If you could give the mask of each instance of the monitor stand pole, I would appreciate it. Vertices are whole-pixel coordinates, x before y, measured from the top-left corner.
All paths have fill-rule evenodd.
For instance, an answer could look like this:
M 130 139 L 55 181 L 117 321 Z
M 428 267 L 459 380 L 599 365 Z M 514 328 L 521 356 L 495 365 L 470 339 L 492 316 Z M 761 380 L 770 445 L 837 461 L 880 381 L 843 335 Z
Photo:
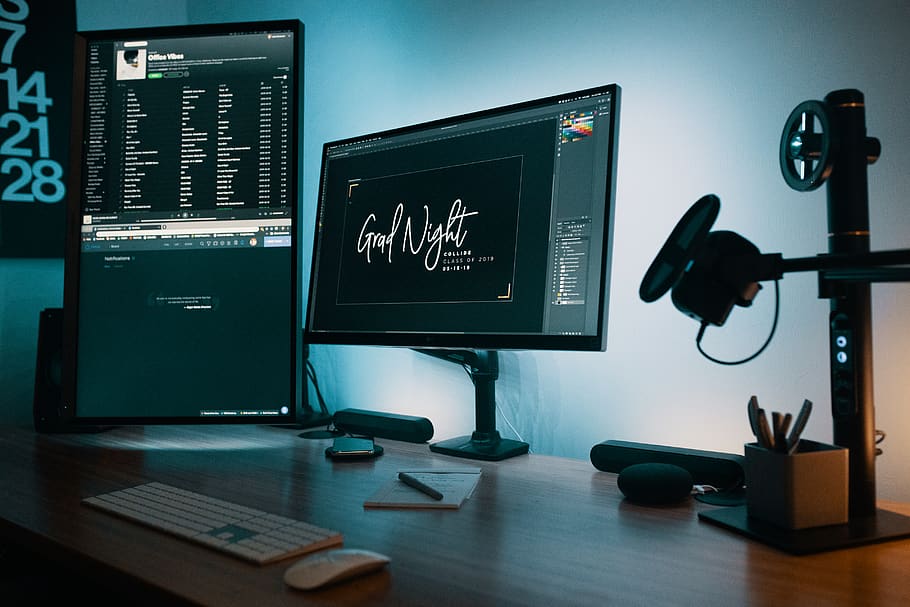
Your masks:
M 496 428 L 495 382 L 499 374 L 498 355 L 495 350 L 432 350 L 420 349 L 419 352 L 462 365 L 468 372 L 475 387 L 475 420 L 476 430 L 469 436 L 464 436 L 430 444 L 430 450 L 434 452 L 457 457 L 491 461 L 497 461 L 528 453 L 529 443 L 510 439 L 502 438 Z

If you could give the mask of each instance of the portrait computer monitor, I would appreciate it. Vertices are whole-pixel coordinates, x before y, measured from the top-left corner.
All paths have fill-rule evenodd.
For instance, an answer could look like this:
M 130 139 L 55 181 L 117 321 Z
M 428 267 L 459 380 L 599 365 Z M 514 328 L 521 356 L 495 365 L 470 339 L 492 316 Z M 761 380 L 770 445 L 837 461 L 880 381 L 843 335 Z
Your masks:
M 304 26 L 298 21 L 261 22 L 76 33 L 74 49 L 74 111 L 65 262 L 63 416 L 74 424 L 294 422 L 300 398 L 299 334 L 301 324 L 297 225 Z
M 472 354 L 502 349 L 605 350 L 618 134 L 620 87 L 610 85 L 324 144 L 305 332 L 308 343 L 406 346 L 440 354 L 439 349 L 462 350 L 452 360 L 488 367 L 496 359 Z M 495 398 L 477 388 L 478 402 Z

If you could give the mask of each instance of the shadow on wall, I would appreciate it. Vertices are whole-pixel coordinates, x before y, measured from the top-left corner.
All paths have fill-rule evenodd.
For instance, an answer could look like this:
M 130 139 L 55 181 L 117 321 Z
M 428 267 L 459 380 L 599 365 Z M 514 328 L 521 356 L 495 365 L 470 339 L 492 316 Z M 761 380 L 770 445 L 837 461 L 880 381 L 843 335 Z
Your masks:
M 503 437 L 521 440 L 529 443 L 531 452 L 546 453 L 553 453 L 558 441 L 558 429 L 562 408 L 558 406 L 546 406 L 547 401 L 541 393 L 542 385 L 540 380 L 539 365 L 545 359 L 545 355 L 534 355 L 522 352 L 504 351 L 499 353 L 500 361 L 500 376 L 496 385 L 497 405 L 497 429 Z

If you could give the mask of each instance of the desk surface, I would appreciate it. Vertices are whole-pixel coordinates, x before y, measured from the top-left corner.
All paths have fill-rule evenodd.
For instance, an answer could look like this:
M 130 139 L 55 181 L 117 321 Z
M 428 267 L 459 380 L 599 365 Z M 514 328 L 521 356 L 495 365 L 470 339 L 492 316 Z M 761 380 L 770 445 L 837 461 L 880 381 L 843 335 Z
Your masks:
M 589 462 L 533 454 L 497 463 L 471 462 L 484 470 L 476 492 L 458 511 L 364 510 L 362 502 L 403 468 L 462 465 L 467 461 L 431 454 L 426 446 L 380 440 L 387 454 L 372 461 L 337 463 L 324 459 L 325 440 L 304 440 L 287 428 L 233 426 L 121 428 L 95 435 L 39 435 L 27 428 L 0 427 L 0 542 L 15 543 L 82 576 L 154 597 L 217 605 L 595 605 L 828 605 L 833 604 L 910 605 L 910 539 L 808 556 L 791 556 L 698 520 L 698 510 L 712 507 L 693 501 L 671 508 L 644 508 L 624 501 L 616 486 L 616 475 L 595 470 Z M 387 571 L 308 594 L 285 587 L 281 576 L 294 559 L 261 568 L 80 505 L 81 498 L 152 480 L 167 483 L 341 530 L 347 547 L 362 547 L 387 554 L 393 560 Z M 910 507 L 883 503 L 886 508 L 910 514 Z

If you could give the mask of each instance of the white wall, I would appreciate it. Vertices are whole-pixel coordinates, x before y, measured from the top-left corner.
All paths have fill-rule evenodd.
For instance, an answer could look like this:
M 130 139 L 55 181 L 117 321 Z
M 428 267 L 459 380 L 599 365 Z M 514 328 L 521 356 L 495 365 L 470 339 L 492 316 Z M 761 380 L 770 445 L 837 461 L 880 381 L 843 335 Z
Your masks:
M 750 439 L 744 408 L 751 393 L 768 409 L 795 411 L 805 397 L 817 403 L 806 437 L 831 441 L 827 371 L 827 301 L 818 299 L 814 275 L 789 275 L 781 284 L 781 317 L 777 335 L 766 353 L 750 364 L 731 369 L 706 362 L 694 349 L 697 324 L 678 313 L 667 298 L 647 306 L 636 295 L 641 276 L 680 215 L 703 193 L 719 194 L 723 207 L 715 228 L 737 230 L 765 251 L 799 258 L 827 250 L 825 189 L 804 195 L 786 187 L 776 161 L 782 127 L 793 106 L 840 88 L 858 88 L 866 94 L 868 133 L 882 139 L 883 157 L 869 169 L 873 249 L 910 247 L 910 123 L 907 119 L 910 7 L 906 2 L 629 2 L 361 1 L 333 2 L 264 0 L 252 3 L 159 0 L 151 12 L 143 1 L 78 0 L 80 29 L 230 20 L 299 18 L 306 23 L 306 67 L 304 221 L 312 221 L 321 146 L 324 141 L 611 82 L 623 87 L 609 343 L 607 353 L 503 353 L 498 393 L 501 411 L 536 452 L 587 458 L 591 445 L 609 438 L 736 452 Z M 313 346 L 313 359 L 331 408 L 359 407 L 425 415 L 434 421 L 437 439 L 468 433 L 473 427 L 473 391 L 465 374 L 455 366 L 405 350 Z M 877 426 L 889 434 L 878 462 L 879 496 L 910 501 L 910 409 L 907 405 L 910 286 L 890 285 L 873 287 Z M 736 309 L 724 329 L 709 329 L 702 345 L 718 357 L 735 358 L 750 354 L 765 340 L 773 313 L 773 286 L 767 285 L 751 310 Z M 504 418 L 498 425 L 507 436 L 512 434 Z

